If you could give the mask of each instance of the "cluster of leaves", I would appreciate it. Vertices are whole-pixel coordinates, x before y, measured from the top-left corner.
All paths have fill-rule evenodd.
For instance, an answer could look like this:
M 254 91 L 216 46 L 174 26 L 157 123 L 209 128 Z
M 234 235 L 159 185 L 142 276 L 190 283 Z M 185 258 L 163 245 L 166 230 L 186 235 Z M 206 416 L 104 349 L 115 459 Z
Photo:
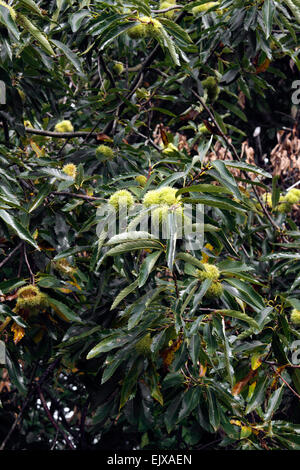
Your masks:
M 2 448 L 140 448 L 197 449 L 202 447 L 250 449 L 300 449 L 300 372 L 295 351 L 300 334 L 290 317 L 291 310 L 300 311 L 299 290 L 300 281 L 299 230 L 290 213 L 280 212 L 280 188 L 265 168 L 248 164 L 239 157 L 241 144 L 249 129 L 247 111 L 253 100 L 266 106 L 277 92 L 272 83 L 275 77 L 287 78 L 280 68 L 287 58 L 300 68 L 297 56 L 299 21 L 297 2 L 225 0 L 208 4 L 202 0 L 170 6 L 167 12 L 155 1 L 110 2 L 82 0 L 41 1 L 21 0 L 10 2 L 12 11 L 0 1 L 0 79 L 6 84 L 6 104 L 1 106 L 0 185 L 0 302 L 1 424 Z M 168 207 L 166 219 L 169 238 L 140 229 L 138 223 L 148 210 L 143 203 L 147 191 L 175 187 L 178 204 Z M 110 196 L 121 189 L 131 192 L 136 211 L 128 214 L 121 234 L 110 236 L 107 226 L 111 214 L 102 215 Z M 183 204 L 204 208 L 202 224 L 195 209 L 189 215 L 192 230 L 203 233 L 202 246 L 195 248 L 189 235 L 180 238 L 176 226 L 176 210 Z M 18 298 L 19 288 L 34 283 L 44 300 L 32 308 Z M 217 140 L 232 153 L 234 160 L 206 162 L 205 157 Z M 208 263 L 216 267 L 217 278 L 200 275 Z M 131 35 L 129 30 L 146 24 L 148 33 Z M 216 280 L 221 285 L 217 295 L 209 295 Z M 272 192 L 267 206 L 262 194 Z M 245 99 L 244 109 L 238 104 L 241 93 Z M 55 126 L 64 119 L 64 126 Z

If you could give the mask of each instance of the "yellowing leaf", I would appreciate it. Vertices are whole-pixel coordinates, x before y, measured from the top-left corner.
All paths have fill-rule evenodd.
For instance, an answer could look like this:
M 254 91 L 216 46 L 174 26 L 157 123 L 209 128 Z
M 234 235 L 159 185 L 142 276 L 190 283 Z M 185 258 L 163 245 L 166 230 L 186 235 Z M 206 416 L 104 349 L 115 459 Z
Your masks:
M 43 156 L 44 154 L 43 150 L 32 140 L 30 140 L 30 144 L 33 150 L 36 154 L 37 158 L 39 158 Z
M 208 366 L 202 366 L 204 365 L 200 364 L 199 375 L 199 377 L 204 377 L 206 375 L 207 367 Z
M 250 385 L 249 386 L 249 387 L 247 399 L 250 400 L 253 394 L 256 387 L 256 381 L 255 381 Z
M 252 431 L 251 427 L 242 425 L 241 427 L 240 438 L 241 439 L 247 438 L 250 434 L 251 436 Z
M 69 281 L 69 284 L 74 285 L 78 290 L 82 290 L 82 289 L 78 284 L 74 276 L 71 276 L 74 281 L 75 282 Z
M 182 340 L 183 339 L 179 338 L 175 341 L 174 341 L 172 345 L 168 348 L 163 351 L 162 351 L 161 355 L 163 359 L 164 367 L 167 369 L 173 361 L 175 352 L 180 348 L 182 341 Z
M 258 369 L 262 363 L 261 359 L 261 355 L 260 353 L 256 353 L 252 356 L 251 361 L 251 369 L 254 370 Z
M 209 255 L 208 255 L 204 252 L 202 252 L 202 261 L 203 263 L 207 263 L 209 259 Z M 208 243 L 203 247 L 211 251 L 213 251 L 213 246 L 209 243 Z
M 19 325 L 18 325 L 15 321 L 11 327 L 11 331 L 13 332 L 14 336 L 13 340 L 16 345 L 24 336 L 25 334 L 25 329 Z
M 231 424 L 239 426 L 242 426 L 241 421 L 232 419 L 230 421 Z
M 257 373 L 256 371 L 252 370 L 250 370 L 250 371 L 245 378 L 235 384 L 232 390 L 232 394 L 235 396 L 241 393 L 241 392 L 248 383 Z
M 267 70 L 271 62 L 270 59 L 266 58 L 256 69 L 256 74 L 264 72 Z

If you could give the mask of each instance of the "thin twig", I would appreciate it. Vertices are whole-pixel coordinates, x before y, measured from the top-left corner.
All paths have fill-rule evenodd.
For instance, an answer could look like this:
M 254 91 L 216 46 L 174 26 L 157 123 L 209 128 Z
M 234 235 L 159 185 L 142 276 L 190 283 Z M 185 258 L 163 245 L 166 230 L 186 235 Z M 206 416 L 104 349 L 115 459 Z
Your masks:
M 56 367 L 60 362 L 61 361 L 61 357 L 59 355 L 48 367 L 42 376 L 39 380 L 40 387 L 46 380 L 47 380 L 49 375 L 53 372 Z
M 33 134 L 38 135 L 51 137 L 56 138 L 66 138 L 85 137 L 87 136 L 97 138 L 98 134 L 99 133 L 86 131 L 66 132 L 57 132 L 32 128 L 25 127 L 25 132 L 29 134 Z
M 80 441 L 80 448 L 83 449 L 84 449 L 85 445 L 85 425 L 88 408 L 89 404 L 89 400 L 88 400 L 84 407 L 84 408 L 81 415 L 80 424 L 80 432 L 81 436 Z
M 196 449 L 198 450 L 204 450 L 204 449 L 209 447 L 220 442 L 221 441 L 222 441 L 221 437 L 220 439 L 217 439 L 204 445 L 201 445 L 201 446 Z
M 70 138 L 71 137 L 68 137 L 63 144 L 59 150 L 57 154 L 57 158 L 59 158 L 61 155 L 64 149 L 69 142 Z
M 281 367 L 280 365 L 275 362 L 264 360 L 263 361 L 264 363 L 269 365 L 273 365 L 277 367 Z M 286 368 L 300 368 L 300 365 L 288 364 L 286 364 Z
M 176 294 L 177 300 L 179 297 L 179 291 L 178 287 L 177 278 L 176 274 L 173 272 L 172 271 L 172 275 L 174 282 Z
M 0 268 L 2 268 L 9 260 L 19 249 L 23 244 L 23 242 L 20 242 L 7 256 L 0 264 Z
M 44 409 L 50 421 L 58 432 L 60 432 L 66 442 L 66 443 L 71 450 L 75 450 L 74 446 L 73 445 L 66 434 L 65 433 L 58 425 L 54 419 L 50 411 L 46 402 L 40 386 L 37 382 L 37 387 L 40 399 L 42 403 Z
M 50 194 L 66 196 L 77 198 L 79 198 L 90 201 L 97 200 L 103 200 L 103 198 L 95 197 L 81 194 L 66 192 L 68 191 L 52 191 Z
M 157 14 L 162 13 L 163 13 L 173 10 L 179 10 L 185 7 L 183 6 L 185 5 L 176 4 L 178 5 L 173 5 L 167 8 L 158 10 L 152 10 L 150 11 Z
M 121 100 L 114 110 L 117 115 L 120 116 L 123 110 L 127 105 L 127 102 L 135 92 L 142 82 L 145 69 L 148 68 L 155 59 L 160 46 L 157 43 L 152 51 L 138 67 L 139 71 L 132 83 L 129 92 L 125 98 Z M 103 133 L 109 134 L 113 127 L 115 122 L 115 118 L 107 123 L 103 130 Z M 85 137 L 84 143 L 86 143 L 91 136 L 93 131 L 96 129 L 101 122 L 103 118 L 101 117 L 92 130 L 90 134 Z M 185 15 L 187 11 L 182 11 L 175 20 L 175 22 L 179 22 Z
M 55 437 L 53 441 L 53 443 L 50 450 L 54 450 L 56 445 L 59 434 L 59 432 L 57 429 Z
M 100 59 L 98 56 L 97 63 L 97 68 L 99 79 L 100 85 L 100 89 L 104 88 L 103 87 L 103 81 L 101 73 L 100 64 Z
M 67 430 L 69 434 L 73 436 L 73 438 L 79 441 L 79 433 L 71 429 L 71 428 L 64 414 L 63 406 L 50 390 L 51 389 L 47 388 L 46 393 L 51 401 L 52 404 L 56 407 L 58 414 L 61 418 L 63 427 Z
M 233 144 L 229 140 L 220 127 L 213 114 L 202 98 L 193 90 L 191 90 L 194 95 L 199 100 L 201 104 L 207 112 L 215 125 L 217 128 L 221 136 L 224 140 L 225 141 L 227 146 L 231 149 L 236 159 L 240 162 L 242 161 L 235 148 Z M 278 231 L 280 231 L 280 228 L 272 218 L 267 210 L 260 197 L 255 186 L 251 183 L 250 183 L 252 187 L 254 193 L 265 215 L 268 219 L 273 227 Z M 247 175 L 244 176 L 247 177 Z
M 291 391 L 294 395 L 298 397 L 299 400 L 300 398 L 300 396 L 288 383 L 275 368 L 272 364 L 271 367 L 275 373 L 276 374 L 280 377 L 280 378 Z
M 30 379 L 30 383 L 28 388 L 27 395 L 19 414 L 18 415 L 15 420 L 5 438 L 2 443 L 0 447 L 0 451 L 4 450 L 5 447 L 13 432 L 18 424 L 20 423 L 24 413 L 30 401 L 31 397 L 31 393 L 33 390 L 33 384 L 36 371 L 38 365 L 38 361 L 37 361 L 33 369 Z
M 107 67 L 105 62 L 101 54 L 99 54 L 99 60 L 100 64 L 102 67 L 104 71 L 108 77 L 109 80 L 111 84 L 112 88 L 116 88 L 116 86 L 115 81 L 111 72 Z
M 8 433 L 2 443 L 0 447 L 0 451 L 4 450 L 5 447 L 12 434 L 16 427 L 18 425 L 22 418 L 25 410 L 27 407 L 31 397 L 29 396 L 28 395 L 26 399 L 24 402 L 20 412 L 16 418 Z
M 23 246 L 23 250 L 25 262 L 27 266 L 28 270 L 30 274 L 30 281 L 33 285 L 35 282 L 35 277 L 30 265 L 27 255 L 26 245 L 24 242 Z
M 13 424 L 5 438 L 2 443 L 0 447 L 0 451 L 4 449 L 7 443 L 16 427 L 21 421 L 24 413 L 32 397 L 31 396 L 32 392 L 37 390 L 36 389 L 37 384 L 39 387 L 47 380 L 49 376 L 61 360 L 61 357 L 57 357 L 48 367 L 38 382 L 34 382 L 34 380 L 38 364 L 38 360 L 33 369 L 30 379 L 30 383 L 28 389 L 27 395 L 20 412 L 16 418 Z

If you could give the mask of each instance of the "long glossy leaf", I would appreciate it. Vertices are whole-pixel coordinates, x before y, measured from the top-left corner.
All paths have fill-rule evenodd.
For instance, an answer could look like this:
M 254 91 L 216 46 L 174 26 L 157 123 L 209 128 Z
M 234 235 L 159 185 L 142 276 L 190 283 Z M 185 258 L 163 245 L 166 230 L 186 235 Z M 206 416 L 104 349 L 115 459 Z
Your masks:
M 141 266 L 138 281 L 138 286 L 139 288 L 143 286 L 146 282 L 151 272 L 162 252 L 163 251 L 158 251 L 150 254 L 146 257 Z
M 2 209 L 0 209 L 0 218 L 17 234 L 19 238 L 25 241 L 31 245 L 37 250 L 40 251 L 40 249 L 35 241 L 27 229 L 24 228 L 12 215 L 6 211 Z
M 110 238 L 106 244 L 107 245 L 113 245 L 126 242 L 140 240 L 150 240 L 152 239 L 158 241 L 155 236 L 147 232 L 143 231 L 128 231 L 130 232 L 126 232 L 119 234 L 115 235 L 111 238 Z
M 67 321 L 72 322 L 82 323 L 82 320 L 75 314 L 73 312 L 68 306 L 61 302 L 55 299 L 48 297 L 48 301 L 50 305 L 58 314 L 59 315 Z
M 117 307 L 117 306 L 121 301 L 138 287 L 138 279 L 133 282 L 133 283 L 126 287 L 118 294 L 113 303 L 110 309 L 111 310 L 112 310 Z
M 106 256 L 113 256 L 115 255 L 133 251 L 143 249 L 161 249 L 162 245 L 154 241 L 149 241 L 145 240 L 143 241 L 139 241 L 129 242 L 123 243 L 109 250 L 106 254 Z
M 79 74 L 82 74 L 82 69 L 80 61 L 76 55 L 76 54 L 72 52 L 70 48 L 65 44 L 57 40 L 52 39 L 52 43 L 56 45 L 65 55 L 69 60 L 71 63 L 75 68 Z
M 127 343 L 130 338 L 127 336 L 122 337 L 121 338 L 119 334 L 114 334 L 104 339 L 91 349 L 87 356 L 87 359 L 91 359 L 97 356 L 102 353 L 112 351 L 110 350 L 115 349 L 122 346 L 126 343 Z
M 50 183 L 46 183 L 40 188 L 39 192 L 36 197 L 31 204 L 28 210 L 29 214 L 30 213 L 32 212 L 41 205 L 44 201 L 46 197 L 47 196 L 48 196 L 51 191 L 52 185 L 48 184 Z
M 251 317 L 244 313 L 239 311 L 226 309 L 223 309 L 219 310 L 215 310 L 215 313 L 219 313 L 226 316 L 230 316 L 230 317 L 239 319 L 247 323 L 254 328 L 258 330 L 259 330 L 259 326 L 257 322 Z

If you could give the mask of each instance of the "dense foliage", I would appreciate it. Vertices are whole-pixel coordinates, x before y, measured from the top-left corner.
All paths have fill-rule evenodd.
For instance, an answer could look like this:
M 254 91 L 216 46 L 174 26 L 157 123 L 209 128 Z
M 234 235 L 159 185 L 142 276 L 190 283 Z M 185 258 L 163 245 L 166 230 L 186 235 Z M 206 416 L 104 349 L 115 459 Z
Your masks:
M 300 449 L 300 375 L 299 364 L 300 270 L 299 191 L 297 167 L 285 177 L 274 175 L 269 156 L 279 132 L 291 131 L 297 140 L 297 104 L 292 105 L 293 82 L 299 72 L 300 1 L 244 0 L 164 2 L 133 0 L 127 2 L 90 0 L 0 1 L 0 77 L 7 101 L 0 108 L 0 322 L 0 440 L 4 449 L 203 449 Z M 109 233 L 113 211 L 123 222 L 121 233 Z M 138 224 L 149 214 L 156 233 Z M 184 220 L 190 231 L 179 237 L 178 222 Z M 204 234 L 200 244 L 192 243 L 194 233 Z M 122 200 L 128 210 L 124 223 Z

